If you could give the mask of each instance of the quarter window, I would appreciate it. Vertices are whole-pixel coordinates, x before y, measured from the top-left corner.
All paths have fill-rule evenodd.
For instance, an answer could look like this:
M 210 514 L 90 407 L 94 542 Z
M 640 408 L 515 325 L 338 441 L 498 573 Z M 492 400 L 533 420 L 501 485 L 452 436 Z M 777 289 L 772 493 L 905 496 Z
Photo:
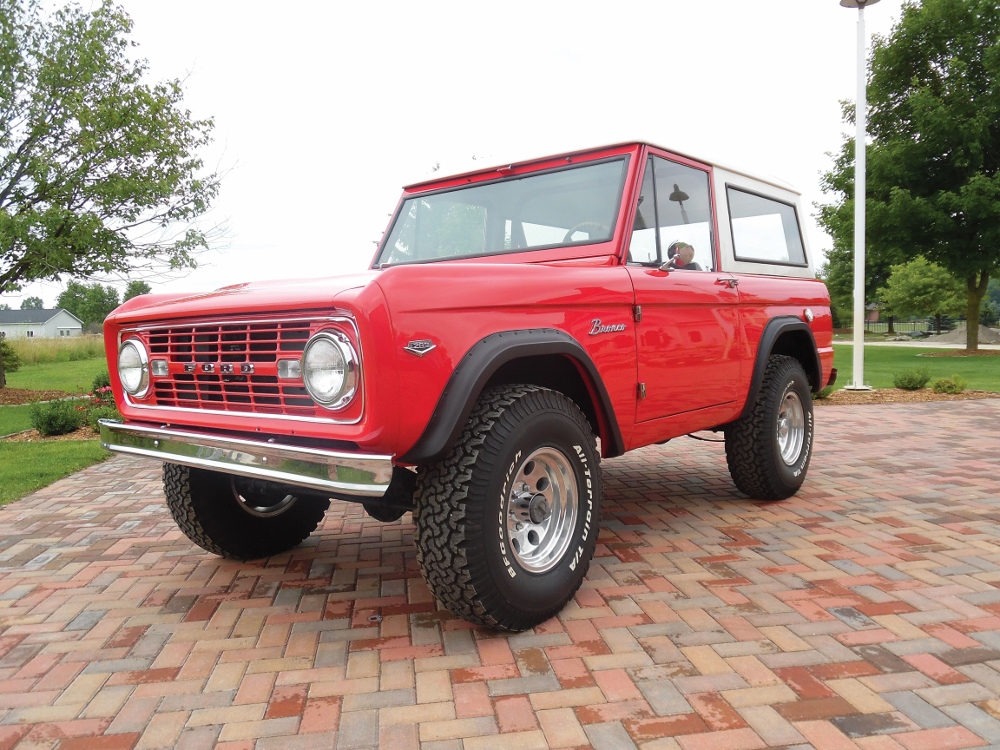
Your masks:
M 796 213 L 794 206 L 728 186 L 727 191 L 735 253 L 738 260 L 800 266 L 807 265 Z

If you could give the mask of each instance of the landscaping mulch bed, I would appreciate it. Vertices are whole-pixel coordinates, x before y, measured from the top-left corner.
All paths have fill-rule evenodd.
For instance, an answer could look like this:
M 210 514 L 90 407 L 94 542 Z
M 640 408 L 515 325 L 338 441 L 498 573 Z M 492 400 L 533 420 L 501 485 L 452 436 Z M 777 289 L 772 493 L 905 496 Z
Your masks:
M 20 405 L 40 401 L 57 400 L 75 395 L 66 392 L 54 390 L 34 390 L 5 387 L 0 389 L 0 406 Z
M 814 400 L 814 405 L 847 405 L 947 401 L 993 398 L 1000 398 L 1000 393 L 986 391 L 966 390 L 959 394 L 945 394 L 937 393 L 929 388 L 925 388 L 915 391 L 910 391 L 893 388 L 887 388 L 868 391 L 850 391 L 842 389 L 833 392 L 825 398 Z
M 3 439 L 3 442 L 34 442 L 57 441 L 90 440 L 99 438 L 99 433 L 88 426 L 84 426 L 73 432 L 62 435 L 45 437 L 41 435 L 38 431 L 34 429 L 19 433 Z

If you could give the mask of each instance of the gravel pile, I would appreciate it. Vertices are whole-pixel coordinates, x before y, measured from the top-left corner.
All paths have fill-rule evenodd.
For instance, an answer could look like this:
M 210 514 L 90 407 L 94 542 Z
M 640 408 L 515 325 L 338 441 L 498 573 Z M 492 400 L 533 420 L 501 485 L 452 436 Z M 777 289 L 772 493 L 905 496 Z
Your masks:
M 966 344 L 966 327 L 964 323 L 960 323 L 953 331 L 928 337 L 924 341 L 931 343 Z M 1000 344 L 1000 330 L 990 328 L 980 325 L 979 328 L 979 344 Z

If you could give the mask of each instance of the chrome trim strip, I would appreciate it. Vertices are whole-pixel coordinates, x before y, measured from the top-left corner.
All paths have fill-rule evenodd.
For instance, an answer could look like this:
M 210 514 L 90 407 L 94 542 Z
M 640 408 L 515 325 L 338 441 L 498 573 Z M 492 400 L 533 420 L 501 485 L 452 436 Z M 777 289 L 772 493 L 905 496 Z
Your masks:
M 311 317 L 307 316 L 219 319 L 212 320 L 180 319 L 172 323 L 159 323 L 126 327 L 121 329 L 118 334 L 118 343 L 120 348 L 123 337 L 131 333 L 145 333 L 157 330 L 184 327 L 284 323 L 294 322 L 323 323 L 338 323 L 349 324 L 354 333 L 358 361 L 363 362 L 363 354 L 357 321 L 347 312 L 341 314 Z M 280 414 L 167 406 L 138 403 L 128 393 L 123 391 L 126 402 L 133 408 L 144 410 L 162 410 L 172 413 L 205 414 L 244 418 L 250 421 L 261 419 L 280 419 L 327 425 L 354 425 L 360 422 L 365 409 L 363 381 L 359 376 L 359 384 L 358 388 L 362 390 L 361 415 L 349 420 L 332 417 L 314 417 Z
M 247 420 L 247 431 L 252 431 L 256 424 L 256 420 L 287 420 L 295 422 L 303 422 L 326 425 L 354 425 L 361 421 L 361 417 L 351 420 L 339 420 L 323 417 L 314 417 L 285 414 L 276 414 L 248 411 L 233 411 L 139 404 L 127 397 L 127 403 L 136 409 L 149 410 L 161 410 L 170 414 L 190 414 L 215 415 Z M 144 415 L 148 419 L 153 420 L 157 418 Z M 169 416 L 170 421 L 174 421 L 174 416 Z
M 357 331 L 355 319 L 348 313 L 338 315 L 301 316 L 249 318 L 213 319 L 209 320 L 180 318 L 171 323 L 156 323 L 123 327 L 119 335 L 131 331 L 145 331 L 162 329 L 166 328 L 226 325 L 260 324 L 296 322 L 314 322 L 318 321 L 335 322 L 349 322 Z
M 378 498 L 384 495 L 392 477 L 392 457 L 386 455 L 358 454 L 286 445 L 163 428 L 155 428 L 99 419 L 102 446 L 112 451 L 154 458 L 161 461 L 214 470 L 225 473 L 270 480 L 350 496 Z

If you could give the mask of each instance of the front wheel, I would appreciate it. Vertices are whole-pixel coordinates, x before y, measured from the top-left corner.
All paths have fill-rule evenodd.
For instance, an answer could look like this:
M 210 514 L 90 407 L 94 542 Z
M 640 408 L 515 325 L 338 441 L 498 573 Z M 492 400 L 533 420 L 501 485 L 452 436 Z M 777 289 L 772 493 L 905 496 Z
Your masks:
M 330 504 L 328 499 L 294 494 L 294 488 L 283 488 L 272 483 L 168 463 L 163 464 L 163 481 L 168 508 L 180 528 L 189 539 L 209 552 L 225 557 L 245 560 L 268 557 L 295 547 L 316 529 Z
M 736 487 L 752 498 L 762 500 L 780 500 L 795 494 L 804 481 L 810 460 L 814 433 L 812 398 L 807 378 L 801 365 L 796 359 L 786 356 L 774 355 L 769 358 L 757 400 L 751 411 L 725 429 L 727 464 Z
M 530 385 L 497 387 L 482 394 L 456 446 L 443 460 L 419 472 L 416 496 L 417 554 L 425 579 L 438 601 L 454 613 L 474 623 L 501 630 L 523 631 L 557 614 L 581 586 L 596 546 L 602 497 L 599 458 L 589 423 L 578 407 L 561 393 Z

